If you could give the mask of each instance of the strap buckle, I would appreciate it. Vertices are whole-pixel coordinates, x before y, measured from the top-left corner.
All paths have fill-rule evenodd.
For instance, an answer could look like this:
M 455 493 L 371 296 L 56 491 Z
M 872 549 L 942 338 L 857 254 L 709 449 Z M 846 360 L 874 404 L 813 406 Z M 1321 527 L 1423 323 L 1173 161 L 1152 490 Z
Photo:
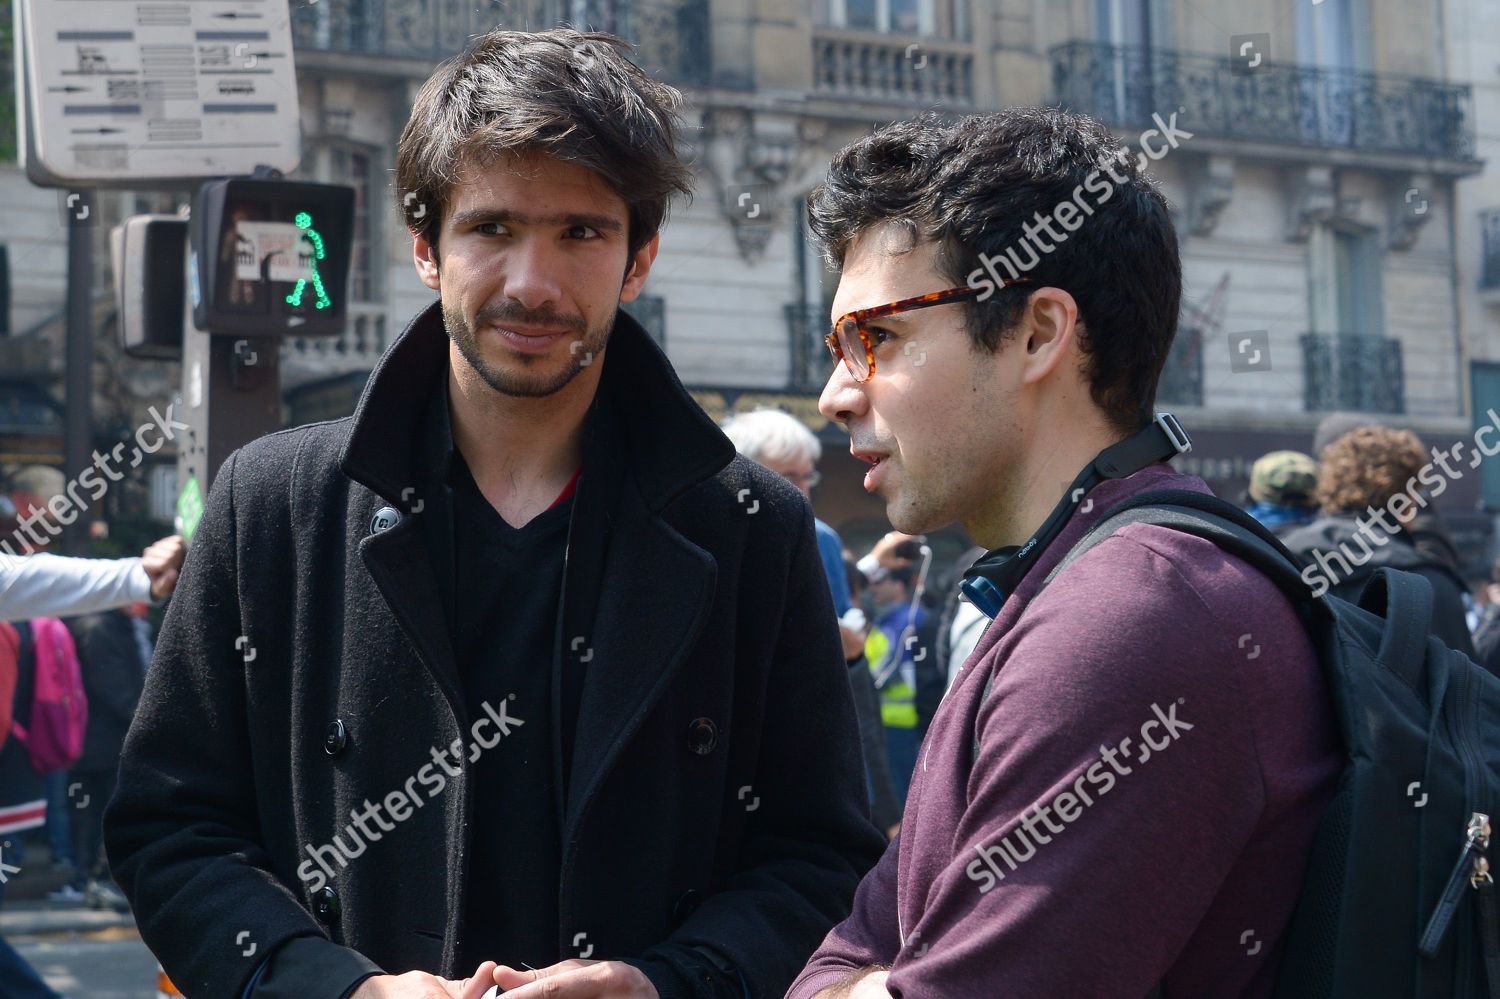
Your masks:
M 1164 432 L 1178 454 L 1188 453 L 1192 448 L 1192 442 L 1184 428 L 1173 414 L 1166 412 L 1158 412 L 1155 417 L 1154 421 Z

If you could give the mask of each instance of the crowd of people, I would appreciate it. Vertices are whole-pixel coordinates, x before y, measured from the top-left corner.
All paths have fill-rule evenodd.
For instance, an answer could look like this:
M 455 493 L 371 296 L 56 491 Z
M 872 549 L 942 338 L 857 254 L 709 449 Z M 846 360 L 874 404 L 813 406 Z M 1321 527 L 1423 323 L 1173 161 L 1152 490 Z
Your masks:
M 47 518 L 54 498 L 65 497 L 63 475 L 48 466 L 26 466 L 0 484 L 0 536 L 7 554 L 0 558 L 0 854 L 11 869 L 25 870 L 28 837 L 43 837 L 31 849 L 46 845 L 52 872 L 65 880 L 48 898 L 52 903 L 127 911 L 129 906 L 110 876 L 102 841 L 104 808 L 111 796 L 125 736 L 144 686 L 153 644 L 146 611 L 171 595 L 186 551 L 180 536 L 163 537 L 137 557 L 114 559 L 71 558 L 23 545 L 20 526 Z M 57 999 L 41 978 L 0 936 L 0 995 L 12 999 Z M 0 879 L 0 901 L 3 905 L 7 879 Z

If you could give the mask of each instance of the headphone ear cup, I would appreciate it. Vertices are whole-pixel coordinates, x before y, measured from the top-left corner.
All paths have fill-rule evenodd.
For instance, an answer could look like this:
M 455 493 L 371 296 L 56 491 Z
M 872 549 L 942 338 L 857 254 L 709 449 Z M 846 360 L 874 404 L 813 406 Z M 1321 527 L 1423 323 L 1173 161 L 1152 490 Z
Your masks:
M 1023 568 L 1023 562 L 1016 559 L 1017 546 L 1010 546 L 987 553 L 977 560 L 963 575 L 960 587 L 975 607 L 992 619 L 997 616 L 1006 599 L 1019 581 L 1017 570 Z

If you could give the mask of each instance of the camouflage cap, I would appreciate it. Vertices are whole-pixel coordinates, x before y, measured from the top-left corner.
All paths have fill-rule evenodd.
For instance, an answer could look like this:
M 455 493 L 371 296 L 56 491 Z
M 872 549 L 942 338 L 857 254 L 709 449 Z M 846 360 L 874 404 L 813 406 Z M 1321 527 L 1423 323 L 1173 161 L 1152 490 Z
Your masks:
M 1249 492 L 1252 499 L 1284 506 L 1309 506 L 1313 504 L 1313 494 L 1317 481 L 1317 465 L 1309 455 L 1297 451 L 1283 450 L 1269 453 L 1256 460 L 1251 469 Z

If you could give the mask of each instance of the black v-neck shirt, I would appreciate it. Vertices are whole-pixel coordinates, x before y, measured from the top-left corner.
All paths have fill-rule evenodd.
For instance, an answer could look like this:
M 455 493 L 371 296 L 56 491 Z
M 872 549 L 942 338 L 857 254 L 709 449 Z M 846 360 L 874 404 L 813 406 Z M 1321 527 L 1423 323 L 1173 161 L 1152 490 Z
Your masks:
M 450 471 L 453 500 L 454 583 L 454 644 L 470 723 L 499 715 L 509 730 L 492 749 L 481 749 L 471 768 L 474 789 L 473 832 L 465 895 L 465 923 L 457 972 L 468 976 L 485 959 L 515 967 L 551 965 L 564 956 L 558 952 L 560 837 L 555 806 L 551 739 L 552 663 L 562 591 L 568 526 L 574 500 L 568 498 L 519 527 L 511 527 L 486 500 L 456 448 Z M 501 724 L 493 721 L 477 734 L 488 743 L 500 736 Z

